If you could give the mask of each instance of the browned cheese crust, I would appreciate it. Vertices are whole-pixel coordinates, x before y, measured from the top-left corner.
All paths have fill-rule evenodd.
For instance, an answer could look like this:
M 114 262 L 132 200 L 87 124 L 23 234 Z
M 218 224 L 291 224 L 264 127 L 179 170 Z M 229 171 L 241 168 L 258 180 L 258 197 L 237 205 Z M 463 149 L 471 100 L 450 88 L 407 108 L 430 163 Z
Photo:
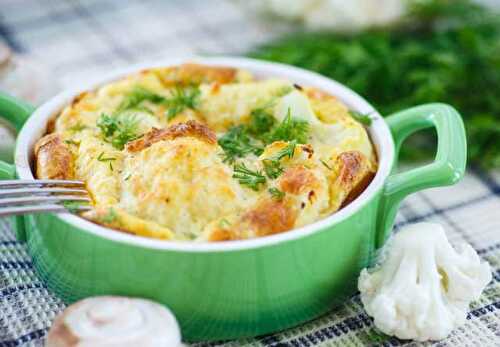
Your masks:
M 374 173 L 368 160 L 363 154 L 357 151 L 348 151 L 340 154 L 336 161 L 336 166 L 338 169 L 338 175 L 332 186 L 332 189 L 337 191 L 338 195 L 338 203 L 341 207 L 346 205 L 352 201 L 361 194 L 374 177 Z
M 128 152 L 137 152 L 149 147 L 157 142 L 165 140 L 171 140 L 180 137 L 193 137 L 206 142 L 206 143 L 215 145 L 218 141 L 214 132 L 204 124 L 192 120 L 185 123 L 178 123 L 164 129 L 160 129 L 154 128 L 142 137 L 134 141 L 127 143 L 126 148 Z
M 59 134 L 53 133 L 42 137 L 35 145 L 36 167 L 36 174 L 38 178 L 45 179 L 72 179 L 74 176 L 74 168 L 73 157 L 67 145 L 62 140 Z
M 279 201 L 271 199 L 266 199 L 260 203 L 252 210 L 245 214 L 242 219 L 244 223 L 248 223 L 251 229 L 255 230 L 257 236 L 262 236 L 274 234 L 286 231 L 293 228 L 297 216 L 297 212 L 293 207 L 291 201 L 288 199 L 283 199 Z
M 217 228 L 210 233 L 209 237 L 209 241 L 225 241 L 243 239 L 250 237 L 258 237 L 275 234 L 287 231 L 293 228 L 297 217 L 297 211 L 294 207 L 294 203 L 292 199 L 286 198 L 281 200 L 267 199 L 262 200 L 252 209 L 241 216 L 237 223 L 227 228 L 223 227 Z
M 313 173 L 302 165 L 299 166 L 291 167 L 286 170 L 285 171 L 279 181 L 280 187 L 283 192 L 297 195 L 303 193 L 304 190 L 310 187 L 315 183 L 316 179 Z

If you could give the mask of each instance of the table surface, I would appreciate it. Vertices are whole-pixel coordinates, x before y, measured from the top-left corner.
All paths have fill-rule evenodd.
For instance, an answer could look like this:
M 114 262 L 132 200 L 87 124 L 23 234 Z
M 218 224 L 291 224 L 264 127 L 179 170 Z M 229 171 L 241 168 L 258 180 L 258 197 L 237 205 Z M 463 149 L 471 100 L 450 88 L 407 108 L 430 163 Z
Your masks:
M 110 69 L 133 63 L 165 57 L 199 54 L 239 54 L 287 29 L 258 21 L 234 2 L 191 0 L 184 1 L 54 0 L 0 0 L 0 39 L 6 42 L 15 50 L 43 64 L 53 71 L 61 88 L 72 86 Z M 471 244 L 492 266 L 494 278 L 478 301 L 472 304 L 466 324 L 452 333 L 449 338 L 434 344 L 438 346 L 500 346 L 500 173 L 471 169 L 460 183 L 452 187 L 433 189 L 413 195 L 404 201 L 396 220 L 396 230 L 407 223 L 429 221 L 441 223 L 446 229 L 450 241 L 455 244 L 465 241 Z M 65 307 L 61 300 L 54 296 L 36 276 L 24 244 L 17 242 L 7 221 L 0 219 L 0 347 L 21 346 L 42 346 L 45 335 L 55 315 Z M 196 346 L 308 346 L 421 345 L 379 335 L 360 304 L 358 295 L 341 307 L 310 323 L 272 335 L 252 339 L 208 344 L 200 343 Z

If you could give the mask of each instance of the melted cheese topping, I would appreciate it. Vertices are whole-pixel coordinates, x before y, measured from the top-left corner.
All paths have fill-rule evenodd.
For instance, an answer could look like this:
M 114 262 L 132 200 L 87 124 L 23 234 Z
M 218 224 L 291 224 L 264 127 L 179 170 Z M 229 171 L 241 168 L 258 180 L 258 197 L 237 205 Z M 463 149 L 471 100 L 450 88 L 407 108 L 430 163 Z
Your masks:
M 38 178 L 71 178 L 85 181 L 93 202 L 91 211 L 84 213 L 83 217 L 112 228 L 143 236 L 165 239 L 212 241 L 252 238 L 282 232 L 311 223 L 333 213 L 358 195 L 370 181 L 377 167 L 375 153 L 365 128 L 350 116 L 348 108 L 334 97 L 312 88 L 294 88 L 291 81 L 271 79 L 255 81 L 248 72 L 227 68 L 217 68 L 189 64 L 176 67 L 146 70 L 78 96 L 55 120 L 52 133 L 41 139 L 36 149 Z M 262 150 L 248 153 L 234 162 L 228 161 L 217 140 L 233 127 L 247 125 L 256 109 L 266 109 L 278 125 L 289 117 L 309 123 L 307 143 L 295 145 L 292 154 L 279 159 L 280 173 L 272 177 L 266 174 L 266 164 L 290 146 L 290 142 L 280 140 L 263 144 Z M 137 87 L 169 100 L 197 87 L 196 103 L 172 112 L 172 103 L 148 99 L 124 110 L 122 106 Z M 133 118 L 133 129 L 136 139 L 131 138 L 120 146 L 111 141 L 100 124 L 104 115 Z M 265 179 L 254 187 L 242 183 L 234 174 L 237 163 L 261 175 Z M 57 158 L 72 158 L 63 170 Z

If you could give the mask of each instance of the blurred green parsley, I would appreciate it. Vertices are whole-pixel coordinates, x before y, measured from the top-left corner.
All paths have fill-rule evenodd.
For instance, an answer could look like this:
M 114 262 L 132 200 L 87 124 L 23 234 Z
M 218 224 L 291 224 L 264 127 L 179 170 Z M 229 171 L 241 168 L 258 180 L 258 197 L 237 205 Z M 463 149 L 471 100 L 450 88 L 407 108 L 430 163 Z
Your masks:
M 260 47 L 249 53 L 250 56 L 295 65 L 321 73 L 345 84 L 364 96 L 384 115 L 416 105 L 431 102 L 445 102 L 457 108 L 464 118 L 468 137 L 468 153 L 470 161 L 487 168 L 500 168 L 500 15 L 468 0 L 420 0 L 412 2 L 407 17 L 396 26 L 374 29 L 354 34 L 306 32 L 297 32 Z M 417 160 L 430 157 L 435 150 L 434 133 L 422 131 L 403 145 L 403 157 L 408 160 Z

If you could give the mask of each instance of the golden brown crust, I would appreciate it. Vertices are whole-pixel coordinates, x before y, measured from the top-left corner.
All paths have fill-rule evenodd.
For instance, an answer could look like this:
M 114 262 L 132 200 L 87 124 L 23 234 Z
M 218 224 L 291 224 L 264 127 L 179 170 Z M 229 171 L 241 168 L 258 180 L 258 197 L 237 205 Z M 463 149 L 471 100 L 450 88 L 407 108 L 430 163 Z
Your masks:
M 52 118 L 48 120 L 46 128 L 46 133 L 49 134 L 54 132 L 55 131 L 55 127 L 57 118 Z
M 73 107 L 77 105 L 80 101 L 88 95 L 89 95 L 89 92 L 86 91 L 79 94 L 72 100 L 71 105 Z
M 195 121 L 191 120 L 185 123 L 177 123 L 165 129 L 160 129 L 154 128 L 142 137 L 134 141 L 127 143 L 126 148 L 128 152 L 138 152 L 152 145 L 157 142 L 165 140 L 171 140 L 180 137 L 193 137 L 206 142 L 209 144 L 217 144 L 217 139 L 215 133 L 205 125 Z
M 357 151 L 342 152 L 336 160 L 335 167 L 339 168 L 338 174 L 332 188 L 339 190 L 343 198 L 339 201 L 342 207 L 343 206 L 349 203 L 362 193 L 371 181 L 373 179 L 374 173 L 368 160 L 361 152 Z
M 256 230 L 256 236 L 262 236 L 269 235 L 286 231 L 292 229 L 295 223 L 297 216 L 297 212 L 292 208 L 290 203 L 289 203 L 286 198 L 281 200 L 267 199 L 259 203 L 255 208 L 248 212 L 242 217 L 242 221 L 248 223 L 253 230 Z
M 74 170 L 73 157 L 68 147 L 63 142 L 60 135 L 54 133 L 45 136 L 37 142 L 35 146 L 36 168 L 36 172 L 37 178 L 46 179 L 72 179 L 74 176 Z
M 298 194 L 302 193 L 304 189 L 310 187 L 316 180 L 316 179 L 313 173 L 302 165 L 299 166 L 291 167 L 285 170 L 285 171 L 281 177 L 279 182 L 281 190 L 284 192 L 294 194 Z
M 189 63 L 176 67 L 170 68 L 166 74 L 160 74 L 159 76 L 163 84 L 167 86 L 170 86 L 178 84 L 184 85 L 217 82 L 215 83 L 224 84 L 234 82 L 237 75 L 238 70 L 234 68 L 209 66 Z
M 344 152 L 339 155 L 337 159 L 337 164 L 341 168 L 339 174 L 337 178 L 343 186 L 349 186 L 359 179 L 359 174 L 365 169 L 366 163 L 363 154 L 357 151 L 351 151 L 347 152 Z

